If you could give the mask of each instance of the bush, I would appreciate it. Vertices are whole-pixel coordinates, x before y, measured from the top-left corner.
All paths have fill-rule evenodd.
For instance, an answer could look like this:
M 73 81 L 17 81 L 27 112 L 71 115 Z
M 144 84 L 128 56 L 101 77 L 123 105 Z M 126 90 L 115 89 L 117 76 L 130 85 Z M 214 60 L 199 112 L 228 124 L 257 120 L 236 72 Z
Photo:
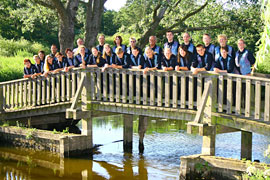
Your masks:
M 44 47 L 42 44 L 33 42 L 33 43 L 24 39 L 18 40 L 19 41 L 12 40 L 8 40 L 1 37 L 0 38 L 0 56 L 10 57 L 13 56 L 19 55 L 23 52 L 28 52 L 28 55 L 32 54 L 31 55 L 31 56 L 38 53 L 39 50 L 43 50 L 48 53 L 49 53 L 49 49 L 48 47 Z

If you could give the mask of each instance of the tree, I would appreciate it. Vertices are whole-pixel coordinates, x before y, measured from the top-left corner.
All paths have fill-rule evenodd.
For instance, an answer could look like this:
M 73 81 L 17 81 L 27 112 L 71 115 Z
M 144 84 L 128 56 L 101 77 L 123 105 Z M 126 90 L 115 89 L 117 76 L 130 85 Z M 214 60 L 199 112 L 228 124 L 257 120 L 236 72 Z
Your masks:
M 223 3 L 225 1 L 203 0 L 199 1 L 191 0 L 168 0 L 164 1 L 158 0 L 145 1 L 139 0 L 129 0 L 126 7 L 121 9 L 117 19 L 124 22 L 120 28 L 121 32 L 137 33 L 141 35 L 138 41 L 140 46 L 143 47 L 147 44 L 149 36 L 152 35 L 163 36 L 167 30 L 171 30 L 177 34 L 180 34 L 185 31 L 200 31 L 207 30 L 224 29 L 229 27 L 232 28 L 249 19 L 249 14 L 240 18 L 234 16 L 242 3 L 256 5 L 258 2 L 246 1 L 231 1 Z

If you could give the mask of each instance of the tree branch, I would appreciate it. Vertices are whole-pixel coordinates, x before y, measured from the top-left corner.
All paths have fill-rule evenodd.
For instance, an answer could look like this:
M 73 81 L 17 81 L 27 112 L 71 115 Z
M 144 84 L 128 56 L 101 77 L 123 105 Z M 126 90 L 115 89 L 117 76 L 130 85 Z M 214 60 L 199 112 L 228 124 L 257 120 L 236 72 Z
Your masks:
M 54 10 L 55 9 L 56 9 L 54 5 L 53 7 L 53 5 L 48 3 L 41 0 L 32 0 L 33 2 L 40 5 Z
M 161 6 L 161 5 L 160 1 L 154 9 L 153 12 L 153 18 L 154 20 L 157 16 L 157 12 Z
M 194 31 L 209 30 L 218 29 L 232 26 L 232 24 L 218 24 L 220 25 L 215 25 L 203 27 L 191 27 L 181 28 L 173 30 L 173 32 L 178 33 L 180 33 L 184 31 Z

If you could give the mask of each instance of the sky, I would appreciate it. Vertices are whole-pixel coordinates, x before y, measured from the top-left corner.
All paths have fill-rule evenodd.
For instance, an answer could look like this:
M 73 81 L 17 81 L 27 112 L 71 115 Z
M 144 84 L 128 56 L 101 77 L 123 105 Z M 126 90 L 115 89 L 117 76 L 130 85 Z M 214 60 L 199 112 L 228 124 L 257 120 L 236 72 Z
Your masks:
M 109 10 L 112 10 L 119 11 L 119 9 L 125 5 L 126 1 L 127 0 L 107 0 L 107 2 L 105 4 L 105 8 Z

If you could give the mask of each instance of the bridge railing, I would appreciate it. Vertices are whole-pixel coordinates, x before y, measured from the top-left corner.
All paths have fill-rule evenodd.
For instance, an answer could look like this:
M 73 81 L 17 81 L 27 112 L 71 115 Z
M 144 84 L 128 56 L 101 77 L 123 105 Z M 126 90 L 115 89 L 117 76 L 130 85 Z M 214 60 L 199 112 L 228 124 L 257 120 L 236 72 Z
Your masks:
M 195 75 L 188 71 L 175 71 L 165 72 L 161 70 L 155 71 L 149 71 L 144 75 L 143 70 L 131 69 L 108 69 L 103 72 L 101 68 L 91 68 L 83 69 L 74 69 L 67 73 L 63 72 L 52 74 L 47 77 L 39 77 L 35 79 L 23 79 L 0 83 L 0 93 L 2 96 L 0 103 L 0 110 L 10 111 L 28 108 L 30 109 L 37 106 L 48 105 L 63 103 L 71 103 L 76 93 L 79 89 L 80 81 L 85 72 L 89 74 L 90 80 L 84 83 L 89 83 L 89 89 L 88 91 L 91 95 L 91 101 L 100 102 L 108 102 L 128 104 L 133 104 L 156 107 L 197 110 L 200 106 L 203 92 L 205 88 L 205 83 L 213 78 L 218 78 L 217 89 L 217 103 L 216 110 L 219 112 L 241 116 L 265 121 L 269 121 L 270 107 L 270 81 L 268 78 L 230 74 L 217 74 L 206 72 Z M 76 101 L 81 98 L 79 96 Z

